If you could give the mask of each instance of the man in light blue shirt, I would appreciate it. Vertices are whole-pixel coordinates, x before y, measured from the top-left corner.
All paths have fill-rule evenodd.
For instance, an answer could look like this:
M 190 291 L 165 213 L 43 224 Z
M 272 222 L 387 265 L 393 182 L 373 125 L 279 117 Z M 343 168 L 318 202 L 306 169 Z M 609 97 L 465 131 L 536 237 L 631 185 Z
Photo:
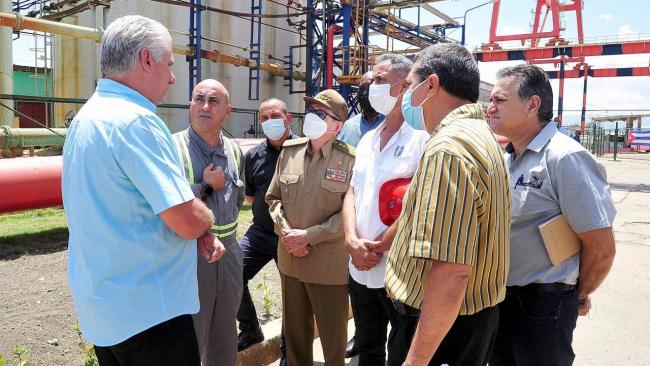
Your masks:
M 194 196 L 182 172 L 169 130 L 155 114 L 156 104 L 162 103 L 166 90 L 176 81 L 172 71 L 171 37 L 165 27 L 153 20 L 139 16 L 125 16 L 112 22 L 103 34 L 101 60 L 103 79 L 99 80 L 96 91 L 76 116 L 69 130 L 64 149 L 62 185 L 64 206 L 70 233 L 68 257 L 68 276 L 79 323 L 86 338 L 93 343 L 100 365 L 154 364 L 159 365 L 200 365 L 198 347 L 190 314 L 199 311 L 196 268 L 197 246 L 205 259 L 214 263 L 223 253 L 223 247 L 209 231 L 214 219 L 210 210 Z
M 375 111 L 370 104 L 368 97 L 368 89 L 373 80 L 373 75 L 371 70 L 361 77 L 359 87 L 359 102 L 362 112 L 348 119 L 337 137 L 338 140 L 356 147 L 361 139 L 368 131 L 372 130 L 381 124 L 385 120 L 385 116 Z

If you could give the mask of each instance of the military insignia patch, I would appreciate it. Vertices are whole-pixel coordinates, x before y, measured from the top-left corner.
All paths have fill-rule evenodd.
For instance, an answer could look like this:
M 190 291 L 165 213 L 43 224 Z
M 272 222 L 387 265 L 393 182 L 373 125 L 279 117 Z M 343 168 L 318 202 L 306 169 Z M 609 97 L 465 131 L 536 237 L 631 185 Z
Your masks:
M 347 180 L 348 172 L 340 170 L 333 169 L 327 168 L 325 174 L 325 179 L 331 180 L 339 182 L 346 182 Z

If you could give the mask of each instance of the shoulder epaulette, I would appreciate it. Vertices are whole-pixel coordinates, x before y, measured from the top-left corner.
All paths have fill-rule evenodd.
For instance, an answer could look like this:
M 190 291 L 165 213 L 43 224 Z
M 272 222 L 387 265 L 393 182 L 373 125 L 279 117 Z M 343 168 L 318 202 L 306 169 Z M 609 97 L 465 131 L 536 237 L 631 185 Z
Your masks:
M 356 153 L 356 151 L 355 147 L 339 140 L 335 140 L 333 144 L 332 143 L 333 148 L 346 153 L 354 157 Z
M 283 144 L 283 147 L 296 146 L 304 144 L 308 142 L 309 142 L 309 138 L 303 137 L 299 138 L 295 138 L 286 140 Z

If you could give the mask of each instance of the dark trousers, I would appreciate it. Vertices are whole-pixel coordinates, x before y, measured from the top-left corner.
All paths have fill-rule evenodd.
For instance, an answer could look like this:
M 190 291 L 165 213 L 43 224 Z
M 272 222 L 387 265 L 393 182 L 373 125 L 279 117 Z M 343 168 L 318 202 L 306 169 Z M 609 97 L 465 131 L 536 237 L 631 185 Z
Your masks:
M 270 233 L 254 223 L 253 223 L 244 235 L 239 241 L 239 245 L 243 252 L 243 294 L 237 317 L 239 324 L 239 332 L 244 333 L 260 331 L 260 327 L 255 307 L 248 287 L 248 283 L 269 261 L 273 260 L 277 263 L 277 252 L 278 238 L 274 233 Z M 284 331 L 282 328 L 281 337 L 281 354 L 284 358 L 286 348 L 284 337 Z
M 499 319 L 498 307 L 494 306 L 482 310 L 475 314 L 464 316 L 458 316 L 428 364 L 432 366 L 438 366 L 445 364 L 452 366 L 483 366 L 487 364 L 489 355 L 495 341 Z M 395 336 L 401 338 L 392 340 L 395 346 L 400 348 L 395 350 L 393 358 L 389 340 L 389 366 L 400 365 L 404 362 L 414 335 L 418 317 L 413 315 L 407 315 L 402 312 L 398 318 L 398 329 Z M 399 353 L 403 354 L 402 358 L 398 359 Z
M 500 317 L 499 328 L 496 343 L 490 358 L 490 366 L 527 366 L 546 365 L 563 366 L 572 365 L 575 357 L 572 347 L 572 339 L 578 315 L 578 303 L 575 289 L 566 291 L 548 292 L 543 291 L 538 287 L 529 285 L 522 287 L 507 287 L 506 300 L 499 305 Z
M 388 323 L 391 322 L 391 332 L 396 323 L 397 313 L 386 293 L 385 288 L 369 288 L 357 282 L 350 275 L 348 285 L 355 326 L 355 342 L 359 350 L 358 366 L 365 366 L 384 365 L 386 357 L 387 327 Z
M 100 366 L 143 366 L 147 365 L 174 366 L 200 366 L 199 350 L 191 315 L 183 315 L 164 322 L 135 335 L 116 345 L 106 347 L 94 346 Z
M 243 277 L 244 289 L 241 304 L 237 316 L 240 332 L 244 333 L 257 331 L 260 327 L 254 304 L 248 287 L 248 283 L 269 261 L 273 260 L 277 262 L 277 250 L 278 238 L 277 236 L 262 229 L 257 224 L 252 224 L 246 233 L 239 241 L 239 245 L 243 252 Z

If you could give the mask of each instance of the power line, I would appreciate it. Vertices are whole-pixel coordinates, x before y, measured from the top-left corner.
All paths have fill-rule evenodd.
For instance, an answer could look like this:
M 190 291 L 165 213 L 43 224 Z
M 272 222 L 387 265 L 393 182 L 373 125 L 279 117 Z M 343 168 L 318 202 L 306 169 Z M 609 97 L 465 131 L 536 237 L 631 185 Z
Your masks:
M 205 10 L 219 13 L 234 16 L 238 16 L 258 18 L 286 18 L 300 16 L 308 14 L 310 11 L 308 10 L 300 12 L 295 13 L 279 14 L 265 14 L 245 13 L 232 11 L 204 5 L 192 4 L 184 1 L 178 0 L 152 0 L 150 1 L 165 3 L 173 5 L 177 5 L 182 6 L 189 7 L 201 10 Z
M 304 39 L 304 35 L 301 32 L 290 29 L 277 26 L 267 23 L 260 21 L 261 24 L 268 27 L 284 31 L 295 34 L 299 36 Z M 174 5 L 188 6 L 190 7 L 193 5 L 176 0 L 152 0 L 150 1 Z M 242 13 L 236 13 L 239 14 L 245 14 L 243 15 L 235 15 L 234 16 L 235 12 L 229 12 L 231 13 L 226 15 L 231 15 L 244 20 L 250 21 L 249 18 L 253 15 Z M 278 16 L 278 18 L 287 18 L 286 14 L 281 16 Z M 305 14 L 309 13 L 309 11 L 306 11 Z M 176 4 L 180 2 L 182 4 Z

